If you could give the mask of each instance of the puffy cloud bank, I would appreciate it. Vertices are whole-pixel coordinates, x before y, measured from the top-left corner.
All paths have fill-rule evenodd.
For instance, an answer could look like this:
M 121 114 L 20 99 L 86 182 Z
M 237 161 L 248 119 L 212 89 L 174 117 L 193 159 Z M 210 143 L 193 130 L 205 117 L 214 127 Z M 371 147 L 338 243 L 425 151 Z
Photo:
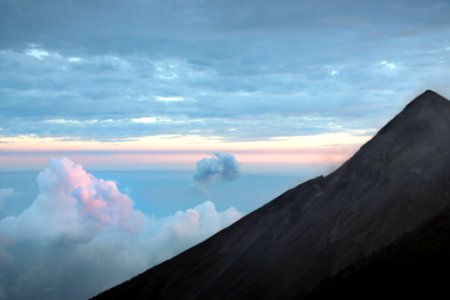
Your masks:
M 160 219 L 145 215 L 133 207 L 133 201 L 126 195 L 121 193 L 114 182 L 97 178 L 87 172 L 79 165 L 67 159 L 53 159 L 46 170 L 40 173 L 37 179 L 40 193 L 31 206 L 18 216 L 10 216 L 0 220 L 0 299 L 83 299 L 102 291 L 186 249 L 239 219 L 242 215 L 233 207 L 219 213 L 212 202 L 206 202 L 186 211 L 178 211 L 174 215 Z
M 239 177 L 240 173 L 240 166 L 238 162 L 233 155 L 228 153 L 214 152 L 212 157 L 208 158 L 204 158 L 198 161 L 196 165 L 196 172 L 193 176 L 194 181 L 196 182 L 198 186 L 205 188 L 209 186 L 213 181 L 218 180 L 233 180 Z

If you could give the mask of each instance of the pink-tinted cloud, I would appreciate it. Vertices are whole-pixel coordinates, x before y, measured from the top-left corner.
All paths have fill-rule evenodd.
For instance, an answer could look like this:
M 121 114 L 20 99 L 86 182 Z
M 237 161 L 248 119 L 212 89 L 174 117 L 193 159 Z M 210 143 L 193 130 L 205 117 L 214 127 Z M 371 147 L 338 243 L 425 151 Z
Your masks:
M 145 215 L 133 207 L 133 202 L 128 196 L 120 191 L 114 182 L 98 178 L 87 172 L 78 164 L 64 158 L 50 160 L 48 167 L 40 173 L 37 180 L 40 193 L 30 207 L 17 216 L 10 216 L 0 220 L 0 295 L 12 299 L 77 299 L 89 297 L 140 272 L 149 267 L 173 256 L 236 221 L 242 215 L 232 207 L 219 213 L 212 202 L 206 202 L 186 211 L 180 211 L 171 216 L 160 219 Z

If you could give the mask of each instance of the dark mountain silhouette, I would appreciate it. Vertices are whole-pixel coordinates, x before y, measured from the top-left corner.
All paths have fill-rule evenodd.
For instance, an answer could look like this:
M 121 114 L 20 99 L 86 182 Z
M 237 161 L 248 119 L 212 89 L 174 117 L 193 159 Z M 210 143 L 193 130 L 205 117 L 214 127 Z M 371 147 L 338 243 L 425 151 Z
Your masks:
M 350 159 L 330 175 L 317 177 L 292 189 L 196 246 L 99 295 L 96 299 L 295 299 L 308 292 L 322 280 L 330 276 L 387 245 L 415 226 L 450 206 L 450 101 L 431 91 L 426 91 L 406 106 L 403 111 L 385 126 Z
M 312 292 L 300 299 L 306 300 L 329 299 L 333 298 L 350 300 L 355 299 L 383 299 L 387 298 L 398 299 L 449 299 L 450 291 L 448 287 L 450 264 L 450 210 L 447 209 L 401 237 L 375 253 L 347 267 L 335 276 L 322 281 Z

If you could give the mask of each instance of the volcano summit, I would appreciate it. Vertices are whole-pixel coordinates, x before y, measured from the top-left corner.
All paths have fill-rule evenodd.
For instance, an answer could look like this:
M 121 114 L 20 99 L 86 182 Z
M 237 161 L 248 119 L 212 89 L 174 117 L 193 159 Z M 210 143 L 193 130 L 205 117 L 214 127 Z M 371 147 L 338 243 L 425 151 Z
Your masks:
M 94 299 L 297 299 L 310 291 L 324 279 L 365 257 L 386 246 L 419 224 L 443 211 L 450 206 L 450 102 L 433 91 L 426 91 L 411 102 L 352 157 L 334 172 L 305 182 L 290 190 L 198 245 L 99 295 Z

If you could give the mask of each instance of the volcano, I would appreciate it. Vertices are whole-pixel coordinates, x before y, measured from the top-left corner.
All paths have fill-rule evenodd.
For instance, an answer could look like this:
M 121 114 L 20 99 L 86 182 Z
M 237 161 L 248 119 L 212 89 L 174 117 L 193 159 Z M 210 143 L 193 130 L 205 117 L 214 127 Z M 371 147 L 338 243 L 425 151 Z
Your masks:
M 127 281 L 99 295 L 94 299 L 298 299 L 309 292 L 325 278 L 332 276 L 352 264 L 386 246 L 415 227 L 450 207 L 450 102 L 435 92 L 427 90 L 412 101 L 353 156 L 333 173 L 307 181 L 286 192 L 205 241 Z

